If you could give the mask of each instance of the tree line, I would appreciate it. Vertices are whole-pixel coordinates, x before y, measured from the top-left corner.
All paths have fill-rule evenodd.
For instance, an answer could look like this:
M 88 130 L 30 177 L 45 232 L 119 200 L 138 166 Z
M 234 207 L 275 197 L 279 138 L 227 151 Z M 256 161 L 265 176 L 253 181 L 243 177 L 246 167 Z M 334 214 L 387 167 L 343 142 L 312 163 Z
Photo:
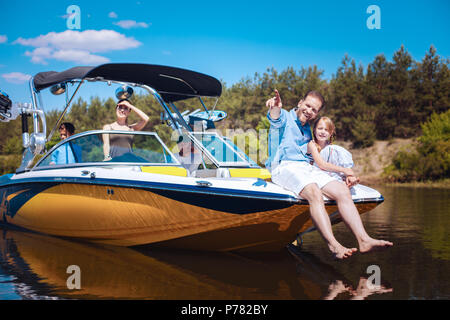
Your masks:
M 324 96 L 326 103 L 321 115 L 329 116 L 335 123 L 338 140 L 351 141 L 354 148 L 370 147 L 376 139 L 386 140 L 398 137 L 402 138 L 421 137 L 424 123 L 434 114 L 441 114 L 449 110 L 450 102 L 450 59 L 439 56 L 432 45 L 420 61 L 416 61 L 402 45 L 393 55 L 391 61 L 380 53 L 366 68 L 347 55 L 343 58 L 340 66 L 330 80 L 324 79 L 324 71 L 315 66 L 302 67 L 298 70 L 291 66 L 280 72 L 270 67 L 263 73 L 256 73 L 252 76 L 247 76 L 231 86 L 223 83 L 223 91 L 216 108 L 228 112 L 228 117 L 217 126 L 221 129 L 267 129 L 269 125 L 266 117 L 267 111 L 265 104 L 266 100 L 274 95 L 274 88 L 279 91 L 286 109 L 296 106 L 300 98 L 310 90 L 317 90 Z M 93 129 L 101 129 L 104 124 L 115 121 L 115 101 L 111 98 L 104 101 L 95 96 L 88 102 L 80 98 L 74 102 L 65 120 L 74 123 L 78 132 Z M 0 173 L 13 172 L 20 162 L 21 146 L 21 136 L 20 121 L 0 124 Z M 160 120 L 161 108 L 150 95 L 134 95 L 131 102 L 149 115 L 150 119 L 145 130 L 157 131 L 165 141 L 169 141 L 170 131 Z M 47 113 L 47 124 L 55 123 L 60 111 L 53 110 Z M 177 103 L 181 110 L 188 109 L 193 110 L 191 99 Z M 48 146 L 55 144 L 59 138 L 55 134 Z

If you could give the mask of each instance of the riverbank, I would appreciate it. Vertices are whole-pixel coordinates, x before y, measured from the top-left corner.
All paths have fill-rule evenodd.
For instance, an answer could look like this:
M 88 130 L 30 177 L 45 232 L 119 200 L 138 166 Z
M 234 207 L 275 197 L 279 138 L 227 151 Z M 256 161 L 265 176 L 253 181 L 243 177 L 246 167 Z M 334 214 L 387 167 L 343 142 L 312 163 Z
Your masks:
M 354 170 L 356 175 L 360 177 L 362 185 L 363 184 L 371 186 L 378 185 L 395 186 L 414 187 L 437 188 L 450 188 L 450 179 L 445 179 L 438 181 L 430 181 L 420 182 L 418 181 L 402 183 L 396 182 L 387 182 L 383 177 L 384 168 L 391 164 L 393 158 L 398 151 L 403 150 L 407 150 L 416 144 L 415 139 L 403 139 L 397 138 L 387 141 L 383 141 L 377 140 L 372 147 L 357 149 L 353 149 L 350 142 L 338 141 L 335 143 L 348 149 L 352 154 L 355 165 Z
M 410 187 L 431 188 L 446 188 L 450 189 L 450 179 L 442 179 L 444 180 L 436 181 L 415 182 L 401 183 L 384 183 L 382 184 L 388 186 L 403 187 Z
M 356 149 L 351 148 L 351 142 L 340 141 L 336 141 L 336 145 L 340 145 L 349 150 L 352 154 L 355 165 L 354 168 L 355 174 L 361 179 L 361 183 L 366 185 L 385 184 L 386 182 L 383 178 L 383 174 L 384 168 L 391 164 L 393 158 L 398 151 L 409 147 L 414 144 L 414 139 L 400 139 L 398 138 L 387 141 L 376 140 L 371 147 Z

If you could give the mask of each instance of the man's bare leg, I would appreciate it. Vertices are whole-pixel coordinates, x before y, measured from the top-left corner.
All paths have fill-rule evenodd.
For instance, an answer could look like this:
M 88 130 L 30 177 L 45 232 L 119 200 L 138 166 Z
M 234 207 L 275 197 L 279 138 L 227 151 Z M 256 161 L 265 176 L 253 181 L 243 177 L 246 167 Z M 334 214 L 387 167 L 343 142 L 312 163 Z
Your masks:
M 373 239 L 367 234 L 358 211 L 351 197 L 349 189 L 343 184 L 337 181 L 333 181 L 322 187 L 322 192 L 329 198 L 336 200 L 340 214 L 343 220 L 353 233 L 358 241 L 360 252 L 365 253 L 376 249 L 393 246 L 393 243 L 388 241 Z
M 300 196 L 309 201 L 310 211 L 312 220 L 314 224 L 326 242 L 330 250 L 334 255 L 338 259 L 343 259 L 351 256 L 358 249 L 354 248 L 349 249 L 343 246 L 336 240 L 333 234 L 329 217 L 325 209 L 322 193 L 318 187 L 315 183 L 307 185 L 300 193 Z

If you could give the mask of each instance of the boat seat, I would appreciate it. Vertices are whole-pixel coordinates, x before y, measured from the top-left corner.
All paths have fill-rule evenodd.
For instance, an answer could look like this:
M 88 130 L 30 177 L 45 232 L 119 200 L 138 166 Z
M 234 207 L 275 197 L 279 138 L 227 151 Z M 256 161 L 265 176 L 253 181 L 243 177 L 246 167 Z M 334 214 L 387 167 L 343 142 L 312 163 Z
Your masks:
M 215 177 L 220 178 L 259 178 L 265 180 L 271 179 L 270 173 L 267 169 L 259 168 L 220 168 L 216 169 L 201 169 L 193 171 L 190 176 L 192 177 L 201 178 Z
M 188 176 L 188 171 L 184 168 L 172 166 L 141 166 L 141 170 L 142 172 L 158 174 L 170 175 L 179 176 L 184 176 L 184 177 Z
M 224 178 L 228 178 L 230 177 L 229 170 L 225 168 L 220 168 L 218 169 L 202 169 L 194 170 L 191 174 L 190 176 L 198 178 L 207 178 L 211 177 Z

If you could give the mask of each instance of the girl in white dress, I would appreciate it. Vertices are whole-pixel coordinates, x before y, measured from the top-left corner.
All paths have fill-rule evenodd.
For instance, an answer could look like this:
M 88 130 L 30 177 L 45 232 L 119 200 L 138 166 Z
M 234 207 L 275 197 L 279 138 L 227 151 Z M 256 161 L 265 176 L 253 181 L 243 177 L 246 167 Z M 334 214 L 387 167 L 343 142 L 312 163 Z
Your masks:
M 316 123 L 314 127 L 313 134 L 314 139 L 308 143 L 308 153 L 310 153 L 314 160 L 314 164 L 323 170 L 327 171 L 332 176 L 336 178 L 340 181 L 344 181 L 350 187 L 359 183 L 360 179 L 356 177 L 352 169 L 354 164 L 353 162 L 351 153 L 342 147 L 332 144 L 332 141 L 335 135 L 335 127 L 332 121 L 327 117 L 321 117 Z

